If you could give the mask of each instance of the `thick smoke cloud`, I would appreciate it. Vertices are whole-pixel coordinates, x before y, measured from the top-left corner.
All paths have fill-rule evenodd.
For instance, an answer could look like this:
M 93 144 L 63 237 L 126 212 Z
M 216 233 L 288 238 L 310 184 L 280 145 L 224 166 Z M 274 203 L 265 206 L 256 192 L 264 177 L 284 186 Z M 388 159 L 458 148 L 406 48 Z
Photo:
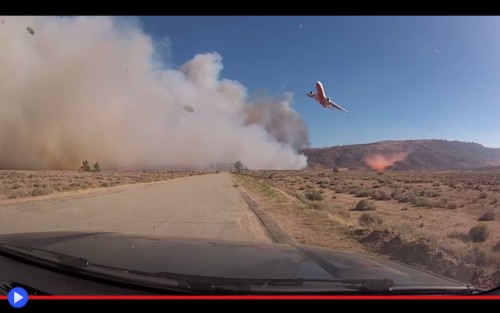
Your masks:
M 0 124 L 0 169 L 76 169 L 85 158 L 92 162 L 98 161 L 103 168 L 147 168 L 180 166 L 206 168 L 215 163 L 232 163 L 238 159 L 252 169 L 298 169 L 306 166 L 306 157 L 296 151 L 308 145 L 308 133 L 304 122 L 290 106 L 290 99 L 272 101 L 266 100 L 248 103 L 246 88 L 237 82 L 219 77 L 222 67 L 222 57 L 216 53 L 199 54 L 177 69 L 167 67 L 156 43 L 136 26 L 119 24 L 111 18 L 98 17 L 61 18 L 57 17 L 2 17 L 4 22 L 0 26 Z
M 246 125 L 256 124 L 261 126 L 277 140 L 281 143 L 286 144 L 290 144 L 296 151 L 310 146 L 308 130 L 301 117 L 290 106 L 292 98 L 288 94 L 283 100 L 272 99 L 262 100 L 250 106 L 245 106 L 246 120 Z

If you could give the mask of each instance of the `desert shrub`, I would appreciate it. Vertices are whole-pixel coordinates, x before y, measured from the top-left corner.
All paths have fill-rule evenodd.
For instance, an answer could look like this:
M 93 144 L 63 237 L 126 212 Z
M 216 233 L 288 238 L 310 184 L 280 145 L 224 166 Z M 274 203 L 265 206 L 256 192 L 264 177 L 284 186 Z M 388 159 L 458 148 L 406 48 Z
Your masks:
M 483 199 L 487 198 L 488 194 L 485 192 L 481 192 L 479 196 L 479 199 Z
M 389 194 L 383 191 L 377 191 L 373 193 L 372 197 L 374 200 L 378 200 L 382 201 L 387 200 L 391 200 L 392 198 Z
M 319 201 L 323 200 L 324 196 L 319 191 L 315 190 L 308 190 L 307 192 L 306 190 L 305 196 L 308 200 L 313 201 Z
M 369 213 L 362 213 L 359 217 L 358 221 L 360 225 L 368 226 L 371 225 L 375 224 L 376 225 L 381 225 L 383 222 L 382 218 L 379 216 L 375 214 Z
M 439 197 L 441 194 L 439 192 L 431 191 L 425 191 L 424 195 L 427 197 L 433 197 L 431 198 Z
M 49 194 L 53 192 L 53 189 L 49 187 L 41 187 L 37 188 L 33 188 L 30 192 L 31 196 L 38 196 L 45 195 Z
M 399 200 L 401 195 L 403 194 L 403 191 L 399 189 L 397 189 L 393 191 L 390 195 L 393 199 Z
M 308 201 L 305 197 L 304 193 L 302 192 L 297 191 L 292 194 L 299 200 L 304 203 L 306 203 Z
M 495 220 L 496 216 L 495 212 L 492 210 L 486 210 L 478 219 L 478 221 L 490 221 Z
M 357 186 L 348 186 L 348 191 L 346 191 L 350 194 L 353 194 L 358 195 L 356 194 L 362 190 L 362 188 L 358 186 Z
M 401 203 L 416 203 L 417 199 L 417 197 L 411 190 L 400 196 L 399 201 Z
M 356 206 L 353 210 L 358 211 L 362 211 L 375 210 L 376 208 L 375 204 L 373 202 L 366 199 L 362 199 L 364 200 L 359 201 Z
M 473 242 L 482 242 L 486 241 L 486 240 L 489 235 L 489 231 L 487 225 L 480 224 L 482 225 L 477 225 L 472 227 L 469 231 L 469 236 Z
M 333 167 L 332 170 L 333 173 L 338 173 L 339 171 L 339 169 L 337 167 Z
M 440 198 L 440 199 L 434 202 L 434 206 L 438 208 L 446 208 L 448 200 L 447 198 Z
M 496 252 L 500 251 L 500 239 L 499 242 L 498 240 L 494 246 L 493 246 L 491 250 L 494 252 Z
M 27 190 L 23 188 L 24 189 L 17 189 L 10 193 L 8 196 L 9 199 L 20 198 L 28 196 L 30 196 L 30 192 Z
M 363 189 L 359 190 L 358 189 L 355 193 L 357 197 L 371 197 L 373 193 L 371 190 Z
M 9 188 L 12 190 L 18 189 L 22 187 L 20 184 L 16 183 L 14 184 Z
M 473 246 L 472 248 L 464 249 L 466 251 L 460 251 L 459 254 L 461 260 L 465 262 L 474 264 L 481 267 L 487 267 L 492 266 L 496 269 L 498 266 L 498 258 L 495 254 L 480 246 Z
M 453 202 L 449 202 L 446 206 L 447 209 L 456 209 L 458 207 L 457 203 Z
M 431 202 L 426 198 L 424 197 L 419 197 L 415 199 L 414 205 L 420 207 L 432 208 L 433 206 Z
M 333 190 L 337 193 L 343 193 L 345 189 L 346 188 L 342 185 L 340 184 L 338 184 L 331 188 Z

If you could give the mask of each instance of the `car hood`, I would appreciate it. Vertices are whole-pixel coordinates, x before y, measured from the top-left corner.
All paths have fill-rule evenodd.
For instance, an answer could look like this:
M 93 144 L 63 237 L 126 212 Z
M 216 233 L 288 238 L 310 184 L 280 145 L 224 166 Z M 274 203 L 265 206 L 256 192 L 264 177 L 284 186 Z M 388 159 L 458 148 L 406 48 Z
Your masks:
M 106 232 L 43 232 L 0 235 L 0 243 L 37 248 L 82 258 L 93 264 L 149 273 L 173 273 L 182 275 L 244 279 L 392 279 L 398 286 L 413 285 L 428 285 L 457 287 L 466 286 L 465 284 L 396 262 L 368 255 L 338 251 L 327 248 L 313 246 L 230 241 L 173 237 L 166 237 Z

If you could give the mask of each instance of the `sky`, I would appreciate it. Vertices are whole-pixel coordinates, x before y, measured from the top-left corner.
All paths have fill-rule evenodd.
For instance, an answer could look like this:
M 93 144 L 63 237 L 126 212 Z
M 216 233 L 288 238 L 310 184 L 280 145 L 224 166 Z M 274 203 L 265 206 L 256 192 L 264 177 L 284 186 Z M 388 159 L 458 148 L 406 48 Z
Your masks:
M 384 140 L 439 139 L 473 142 L 496 148 L 500 146 L 500 17 L 450 17 L 316 16 L 312 17 L 244 16 L 150 16 L 146 17 L 72 16 L 2 16 L 0 20 L 0 127 L 0 169 L 75 169 L 86 159 L 92 164 L 96 161 L 104 168 L 189 168 L 204 169 L 230 165 L 238 160 L 251 169 L 301 169 L 307 167 L 307 157 L 301 152 L 303 148 L 369 143 Z M 305 94 L 315 88 L 316 81 L 321 81 L 329 97 L 346 109 L 348 113 L 324 108 Z
M 309 131 L 310 142 L 313 147 L 320 147 L 374 142 L 384 140 L 425 139 L 440 139 L 476 142 L 489 147 L 500 147 L 500 43 L 500 17 L 436 16 L 424 17 L 412 16 L 243 16 L 150 16 L 121 18 L 128 23 L 136 23 L 162 48 L 164 61 L 174 68 L 183 64 L 197 54 L 215 52 L 222 57 L 221 77 L 239 82 L 247 89 L 249 100 L 264 95 L 279 96 L 285 94 L 293 95 L 292 107 L 302 117 Z M 348 113 L 325 109 L 306 96 L 306 92 L 314 90 L 315 81 L 321 81 L 328 96 L 348 110 Z

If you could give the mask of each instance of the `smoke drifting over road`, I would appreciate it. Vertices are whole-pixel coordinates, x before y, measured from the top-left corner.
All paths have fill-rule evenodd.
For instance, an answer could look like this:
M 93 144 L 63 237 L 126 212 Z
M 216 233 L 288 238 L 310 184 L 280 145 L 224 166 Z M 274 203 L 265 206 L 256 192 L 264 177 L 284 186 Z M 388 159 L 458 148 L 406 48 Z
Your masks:
M 155 47 L 159 46 L 137 26 L 117 23 L 112 18 L 96 17 L 63 18 L 55 17 L 3 17 L 4 22 L 0 27 L 0 127 L 0 169 L 77 169 L 84 159 L 100 163 L 103 168 L 118 167 L 151 167 L 188 166 L 203 168 L 215 163 L 232 163 L 238 159 L 252 169 L 298 169 L 306 166 L 306 157 L 296 152 L 309 144 L 307 129 L 302 119 L 290 106 L 291 98 L 259 101 L 253 104 L 247 102 L 247 91 L 240 83 L 219 77 L 222 66 L 222 57 L 216 53 L 198 54 L 178 69 L 168 68 L 161 60 L 165 58 Z M 34 34 L 26 31 L 28 25 Z
M 407 152 L 401 152 L 395 153 L 385 155 L 379 154 L 374 154 L 367 157 L 365 159 L 366 164 L 373 170 L 382 171 L 388 167 L 394 165 L 396 162 L 405 160 L 409 153 Z

